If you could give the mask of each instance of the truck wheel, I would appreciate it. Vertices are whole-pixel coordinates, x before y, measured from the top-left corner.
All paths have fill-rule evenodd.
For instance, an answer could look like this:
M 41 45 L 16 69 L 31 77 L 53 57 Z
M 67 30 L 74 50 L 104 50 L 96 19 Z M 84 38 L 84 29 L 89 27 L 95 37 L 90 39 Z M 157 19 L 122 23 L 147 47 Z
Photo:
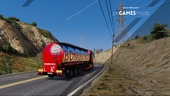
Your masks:
M 79 67 L 75 70 L 77 70 L 77 74 L 80 74 L 81 72 L 81 68 Z
M 76 68 L 72 71 L 74 72 L 73 76 L 76 76 L 78 73 L 78 68 Z
M 70 77 L 73 77 L 74 75 L 74 70 L 72 69 L 70 69 Z
M 51 78 L 55 77 L 55 74 L 49 74 L 48 77 Z
M 73 74 L 71 70 L 69 69 L 68 68 L 65 72 L 65 75 L 67 79 L 71 78 Z

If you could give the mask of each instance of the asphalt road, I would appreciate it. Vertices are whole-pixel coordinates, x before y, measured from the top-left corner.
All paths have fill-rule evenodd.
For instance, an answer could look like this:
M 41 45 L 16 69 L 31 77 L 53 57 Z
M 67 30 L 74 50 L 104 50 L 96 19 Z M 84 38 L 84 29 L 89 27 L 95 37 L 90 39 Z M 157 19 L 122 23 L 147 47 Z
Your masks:
M 38 73 L 34 72 L 29 72 L 21 73 L 17 74 L 5 75 L 0 76 L 0 96 L 3 95 L 15 95 L 19 96 L 40 95 L 40 96 L 45 95 L 55 95 L 57 96 L 66 95 L 73 91 L 78 87 L 89 80 L 104 68 L 104 65 L 100 64 L 94 64 L 94 68 L 92 70 L 83 72 L 78 76 L 71 78 L 73 79 L 66 80 L 64 76 L 56 76 L 56 77 L 51 79 L 46 76 L 42 75 L 42 76 L 36 74 Z

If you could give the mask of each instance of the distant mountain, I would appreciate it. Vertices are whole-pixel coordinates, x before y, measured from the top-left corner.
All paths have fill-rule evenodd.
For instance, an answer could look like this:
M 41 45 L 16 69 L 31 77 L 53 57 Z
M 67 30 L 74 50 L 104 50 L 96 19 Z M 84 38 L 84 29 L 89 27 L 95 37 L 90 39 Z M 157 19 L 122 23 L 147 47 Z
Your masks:
M 58 42 L 58 40 L 49 32 L 48 31 L 37 28 L 37 27 L 30 24 L 25 23 L 16 21 L 17 24 L 15 25 L 20 25 L 18 26 L 22 29 L 18 30 L 17 27 L 13 25 L 15 24 L 10 23 L 6 20 L 2 19 L 0 19 L 0 48 L 3 52 L 3 48 L 10 48 L 16 51 L 16 52 L 25 56 L 35 56 L 43 50 L 45 46 L 52 42 Z

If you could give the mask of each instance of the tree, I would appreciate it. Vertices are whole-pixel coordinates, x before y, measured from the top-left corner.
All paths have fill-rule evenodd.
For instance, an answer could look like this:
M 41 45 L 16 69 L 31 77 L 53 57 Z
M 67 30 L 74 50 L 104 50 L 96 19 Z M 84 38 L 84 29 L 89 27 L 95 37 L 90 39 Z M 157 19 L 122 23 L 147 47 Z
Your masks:
M 34 26 L 37 26 L 36 22 L 32 22 L 33 27 Z
M 168 36 L 167 33 L 167 29 L 166 31 L 167 24 L 162 24 L 162 25 L 158 23 L 156 23 L 152 29 L 151 34 L 154 39 L 158 39 L 163 38 Z

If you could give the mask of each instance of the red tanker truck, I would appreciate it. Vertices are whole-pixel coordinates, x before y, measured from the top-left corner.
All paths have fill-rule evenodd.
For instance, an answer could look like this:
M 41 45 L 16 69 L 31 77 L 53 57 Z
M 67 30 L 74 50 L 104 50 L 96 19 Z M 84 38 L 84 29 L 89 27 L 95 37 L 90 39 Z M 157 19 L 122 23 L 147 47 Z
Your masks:
M 48 45 L 47 45 L 43 51 L 42 57 L 43 61 L 43 68 L 38 70 L 38 74 L 45 74 L 49 76 L 51 78 L 56 76 L 57 75 L 62 76 L 60 75 L 66 74 L 64 75 L 68 78 L 80 73 L 82 69 L 83 70 L 89 70 L 93 68 L 93 54 L 91 50 L 89 50 L 76 46 L 66 43 L 52 43 Z

